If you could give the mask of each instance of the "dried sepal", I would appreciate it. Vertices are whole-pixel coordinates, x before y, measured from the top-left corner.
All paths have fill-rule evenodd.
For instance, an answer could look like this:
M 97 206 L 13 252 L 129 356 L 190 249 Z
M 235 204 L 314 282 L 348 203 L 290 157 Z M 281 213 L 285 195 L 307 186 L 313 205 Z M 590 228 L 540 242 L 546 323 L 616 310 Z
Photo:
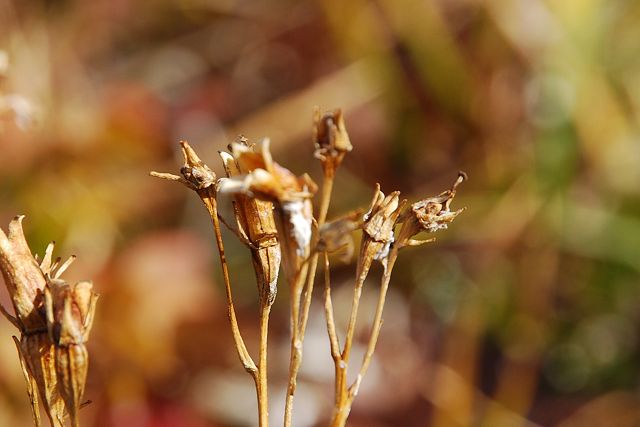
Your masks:
M 85 386 L 89 360 L 85 343 L 88 338 L 93 321 L 98 295 L 92 291 L 92 283 L 86 281 L 71 285 L 59 279 L 53 279 L 48 282 L 45 292 L 45 301 L 48 327 L 55 349 L 55 366 L 58 382 L 59 391 L 64 401 L 73 426 L 78 426 L 78 415 Z
M 346 153 L 350 152 L 353 148 L 350 141 L 346 128 L 342 111 L 338 109 L 321 114 L 319 109 L 315 108 L 314 115 L 313 140 L 315 147 L 314 156 L 322 162 L 324 173 L 332 176 L 335 172 L 335 170 L 341 163 Z
M 45 302 L 48 328 L 56 346 L 62 346 L 73 344 L 83 344 L 88 338 L 92 325 L 98 295 L 92 291 L 93 287 L 92 282 L 84 281 L 71 285 L 61 279 L 50 279 L 45 290 Z
M 16 336 L 12 337 L 18 353 L 21 369 L 27 385 L 27 392 L 30 402 L 35 427 L 41 427 L 41 421 L 38 396 L 38 384 L 28 368 L 28 363 L 23 354 L 20 342 Z
M 62 427 L 66 418 L 65 403 L 60 393 L 58 386 L 58 379 L 56 371 L 56 357 L 55 348 L 49 334 L 45 331 L 22 336 L 19 343 L 21 351 L 21 355 L 26 362 L 27 368 L 33 382 L 35 382 L 41 398 L 42 405 L 48 418 L 52 426 L 57 427 Z M 28 388 L 31 387 L 28 380 Z

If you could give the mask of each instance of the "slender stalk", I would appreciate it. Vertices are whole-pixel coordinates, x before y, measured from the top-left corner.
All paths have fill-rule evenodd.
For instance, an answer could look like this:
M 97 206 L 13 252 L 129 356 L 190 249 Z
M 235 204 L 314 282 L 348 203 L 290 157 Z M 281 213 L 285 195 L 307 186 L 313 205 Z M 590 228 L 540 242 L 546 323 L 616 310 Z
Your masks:
M 271 304 L 261 303 L 260 324 L 260 337 L 259 352 L 258 375 L 256 378 L 259 418 L 259 427 L 268 427 L 268 385 L 267 376 L 267 351 L 268 329 L 269 317 L 271 308 Z
M 357 395 L 361 381 L 366 373 L 371 362 L 372 358 L 383 323 L 382 315 L 392 271 L 397 258 L 399 247 L 394 247 L 389 256 L 388 263 L 384 271 L 381 283 L 380 292 L 373 321 L 371 334 L 365 355 L 363 356 L 363 360 L 361 368 L 355 382 L 350 388 L 349 393 L 352 399 Z
M 285 405 L 285 410 L 284 427 L 290 427 L 292 420 L 293 398 L 296 388 L 298 372 L 301 364 L 304 338 L 313 289 L 319 254 L 316 252 L 311 255 L 309 262 L 304 264 L 296 278 L 300 281 L 306 279 L 306 283 L 304 287 L 304 294 L 302 297 L 302 312 L 300 312 L 300 307 L 301 295 L 296 295 L 292 301 L 292 330 L 291 353 L 289 373 L 289 380 Z M 325 173 L 323 181 L 322 192 L 317 222 L 319 227 L 325 223 L 331 197 L 334 180 L 334 173 Z
M 324 251 L 323 255 L 324 259 L 324 278 L 325 284 L 324 303 L 327 325 L 327 329 L 330 341 L 331 354 L 334 361 L 340 359 L 339 342 L 336 330 L 331 294 L 330 279 L 330 267 L 328 254 Z
M 352 301 L 352 305 L 349 322 L 346 335 L 344 348 L 342 354 L 342 358 L 345 363 L 349 362 L 350 352 L 354 336 L 360 299 L 364 282 L 368 274 L 371 263 L 371 259 L 367 258 L 363 259 L 361 255 L 357 270 L 358 270 Z
M 329 337 L 331 353 L 334 363 L 336 383 L 335 384 L 335 390 L 336 402 L 340 393 L 342 386 L 337 380 L 340 376 L 341 368 L 341 356 L 339 342 L 336 330 L 331 294 L 330 279 L 330 268 L 328 255 L 325 251 L 324 256 L 324 280 L 325 284 L 324 303 L 325 314 L 327 325 L 327 330 Z
M 343 394 L 343 400 L 334 409 L 334 414 L 331 423 L 331 427 L 343 427 L 349 415 L 353 401 L 357 395 L 363 378 L 369 368 L 372 358 L 383 323 L 382 315 L 392 271 L 397 258 L 399 247 L 395 245 L 391 250 L 381 281 L 379 295 L 369 340 L 366 351 L 363 357 L 362 365 L 354 383 Z
M 234 303 L 233 302 L 228 266 L 226 259 L 217 210 L 217 204 L 213 187 L 208 187 L 202 190 L 197 191 L 203 201 L 211 217 L 214 229 L 222 270 L 226 294 L 228 309 L 228 315 L 231 326 L 234 343 L 236 347 L 238 355 L 245 370 L 256 379 L 258 370 L 247 349 L 238 326 Z
M 335 371 L 335 393 L 334 420 L 337 415 L 344 416 L 344 422 L 348 416 L 348 409 L 345 415 L 343 410 L 350 405 L 348 396 L 347 377 L 347 372 L 349 359 L 356 326 L 357 317 L 363 286 L 371 265 L 371 258 L 362 254 L 359 258 L 356 276 L 356 280 L 352 300 L 352 306 L 343 349 L 338 358 L 334 357 Z M 365 247 L 362 252 L 366 252 Z

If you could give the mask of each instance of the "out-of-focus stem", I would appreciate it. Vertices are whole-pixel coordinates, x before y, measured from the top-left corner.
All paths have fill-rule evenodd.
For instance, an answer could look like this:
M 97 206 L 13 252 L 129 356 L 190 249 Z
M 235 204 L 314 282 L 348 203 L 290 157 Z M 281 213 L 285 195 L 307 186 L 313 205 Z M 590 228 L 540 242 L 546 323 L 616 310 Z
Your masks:
M 337 335 L 332 302 L 331 296 L 330 279 L 330 268 L 328 255 L 325 251 L 324 256 L 324 280 L 325 284 L 324 303 L 325 314 L 332 358 L 334 362 L 335 370 L 335 378 L 339 378 L 341 357 L 338 337 Z M 338 396 L 340 391 L 338 382 L 336 380 L 335 387 L 335 396 Z
M 289 373 L 289 380 L 285 405 L 285 410 L 284 427 L 291 427 L 292 418 L 293 398 L 295 391 L 297 380 L 297 376 L 300 366 L 302 358 L 303 344 L 305 334 L 318 260 L 318 252 L 314 252 L 311 257 L 308 263 L 303 264 L 299 275 L 297 275 L 297 279 L 301 281 L 306 279 L 303 296 L 297 295 L 292 302 L 292 330 L 291 353 Z M 325 223 L 331 197 L 334 180 L 334 172 L 324 174 L 322 191 L 317 222 L 318 222 L 318 228 Z M 300 304 L 302 298 L 302 310 L 300 313 Z

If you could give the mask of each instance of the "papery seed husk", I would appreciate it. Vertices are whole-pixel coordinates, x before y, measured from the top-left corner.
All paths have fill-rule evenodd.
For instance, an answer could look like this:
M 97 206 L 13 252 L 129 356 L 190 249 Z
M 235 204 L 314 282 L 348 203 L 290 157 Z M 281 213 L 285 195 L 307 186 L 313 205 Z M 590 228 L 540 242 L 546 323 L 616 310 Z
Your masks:
M 65 411 L 65 404 L 59 392 L 57 383 L 55 348 L 51 339 L 46 332 L 22 336 L 20 343 L 22 354 L 26 361 L 29 372 L 36 381 L 42 404 L 52 426 L 57 427 L 64 425 Z
M 17 337 L 13 336 L 13 339 L 18 353 L 20 364 L 27 387 L 27 393 L 29 397 L 35 427 L 41 427 L 41 422 L 38 393 L 39 395 L 38 386 L 35 379 L 29 370 L 28 363 L 23 354 L 21 344 Z
M 78 413 L 84 391 L 88 369 L 88 353 L 84 344 L 72 344 L 67 346 L 60 346 L 55 348 L 55 365 L 60 392 L 73 426 L 78 427 Z

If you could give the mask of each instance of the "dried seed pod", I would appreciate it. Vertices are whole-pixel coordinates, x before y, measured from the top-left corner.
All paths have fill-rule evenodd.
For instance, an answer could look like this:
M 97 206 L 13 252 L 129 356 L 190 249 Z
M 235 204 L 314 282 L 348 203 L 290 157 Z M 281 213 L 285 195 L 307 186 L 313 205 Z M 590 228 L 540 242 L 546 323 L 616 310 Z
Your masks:
M 215 188 L 216 179 L 216 175 L 207 165 L 203 163 L 199 157 L 186 141 L 181 141 L 180 143 L 184 160 L 184 164 L 180 170 L 181 176 L 176 175 L 169 173 L 162 173 L 151 171 L 150 175 L 164 179 L 180 182 L 189 188 L 199 193 L 202 191 Z
M 88 367 L 88 354 L 85 344 L 92 326 L 98 295 L 93 292 L 91 282 L 80 282 L 72 286 L 59 279 L 53 279 L 48 281 L 45 291 L 45 303 L 49 333 L 55 347 L 55 366 L 58 382 L 58 387 L 67 409 L 73 426 L 78 426 L 78 413 L 85 386 Z
M 23 216 L 18 216 L 11 221 L 7 236 L 0 228 L 0 267 L 16 313 L 14 317 L 3 309 L 3 313 L 21 332 L 20 340 L 15 339 L 27 385 L 36 424 L 39 424 L 39 402 L 41 402 L 52 426 L 62 426 L 66 417 L 64 402 L 59 392 L 55 364 L 56 358 L 53 342 L 49 334 L 45 310 L 45 297 L 47 278 L 50 274 L 57 277 L 72 263 L 73 257 L 61 265 L 59 258 L 52 262 L 53 243 L 48 246 L 40 265 L 32 254 L 27 244 L 22 226 Z
M 458 176 L 451 189 L 443 192 L 437 196 L 421 200 L 412 204 L 408 210 L 402 214 L 401 220 L 404 224 L 399 235 L 398 244 L 402 246 L 416 246 L 433 240 L 434 239 L 422 240 L 414 240 L 412 237 L 421 232 L 432 233 L 442 229 L 446 229 L 451 222 L 464 210 L 464 208 L 454 211 L 450 211 L 450 205 L 456 194 L 456 190 L 459 185 L 467 179 L 467 175 L 463 172 L 459 172 Z
M 317 190 L 317 186 L 307 174 L 297 177 L 292 172 L 273 161 L 269 148 L 269 140 L 265 139 L 253 147 L 241 142 L 233 142 L 230 148 L 242 175 L 218 180 L 218 191 L 223 193 L 227 192 L 235 194 L 240 193 L 263 200 L 273 202 L 279 217 L 278 224 L 279 241 L 281 246 L 285 271 L 290 283 L 294 283 L 296 274 L 309 255 L 312 231 L 312 208 L 310 198 Z
M 250 248 L 260 296 L 262 302 L 269 305 L 274 302 L 277 292 L 277 281 L 281 258 L 280 248 L 277 237 L 277 231 L 273 212 L 274 208 L 272 202 L 249 197 L 241 193 L 236 193 L 233 200 L 234 214 L 240 237 Z M 247 170 L 241 171 L 240 166 L 231 154 L 224 152 L 219 152 L 228 178 L 239 176 L 243 172 L 250 172 Z M 247 139 L 241 139 L 237 142 L 249 146 Z
M 367 261 L 365 265 L 370 265 L 372 258 L 385 264 L 391 247 L 394 241 L 394 230 L 399 216 L 407 200 L 400 200 L 400 191 L 393 192 L 386 196 L 380 190 L 379 184 L 377 184 L 374 196 L 368 212 L 363 217 L 364 222 L 363 229 L 363 241 L 361 251 L 361 256 Z
M 44 331 L 31 334 L 23 334 L 17 345 L 19 349 L 19 354 L 27 368 L 25 377 L 28 389 L 32 391 L 34 382 L 39 393 L 44 410 L 53 427 L 63 427 L 66 416 L 65 404 L 60 393 L 56 368 L 56 359 L 55 348 L 49 334 Z M 38 401 L 31 397 L 33 412 L 38 411 Z
M 337 168 L 341 163 L 345 155 L 353 149 L 345 125 L 342 111 L 338 109 L 321 114 L 319 109 L 316 108 L 314 112 L 314 124 L 313 141 L 316 149 L 314 153 L 315 157 L 321 160 L 325 174 L 332 176 Z

